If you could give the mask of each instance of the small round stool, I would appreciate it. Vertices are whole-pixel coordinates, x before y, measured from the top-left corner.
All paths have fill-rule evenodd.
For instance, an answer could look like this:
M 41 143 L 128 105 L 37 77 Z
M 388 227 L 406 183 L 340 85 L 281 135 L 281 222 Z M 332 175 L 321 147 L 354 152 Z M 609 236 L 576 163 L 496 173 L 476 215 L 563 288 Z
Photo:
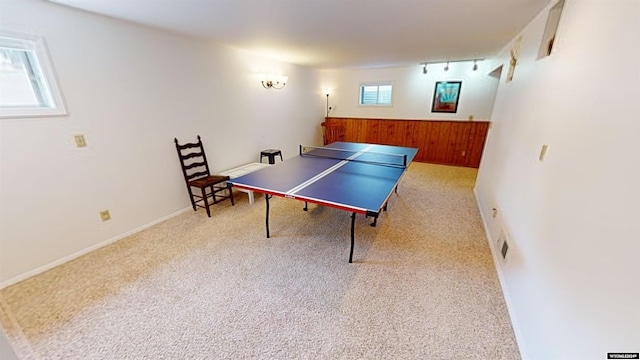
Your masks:
M 265 149 L 267 150 L 262 150 L 260 153 L 260 163 L 262 163 L 262 158 L 266 156 L 269 160 L 269 164 L 275 164 L 275 156 L 280 156 L 281 161 L 283 161 L 281 150 L 277 149 Z

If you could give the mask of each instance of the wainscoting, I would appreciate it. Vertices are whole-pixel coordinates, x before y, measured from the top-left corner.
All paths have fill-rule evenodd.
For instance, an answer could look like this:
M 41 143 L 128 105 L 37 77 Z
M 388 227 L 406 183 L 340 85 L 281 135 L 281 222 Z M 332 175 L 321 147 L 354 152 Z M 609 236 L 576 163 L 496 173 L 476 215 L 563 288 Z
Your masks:
M 417 147 L 419 150 L 415 160 L 422 162 L 478 168 L 490 123 L 489 121 L 452 121 L 430 120 L 382 119 L 326 117 L 325 121 L 332 124 L 342 125 L 344 133 L 343 141 L 352 142 L 360 142 L 411 147 Z

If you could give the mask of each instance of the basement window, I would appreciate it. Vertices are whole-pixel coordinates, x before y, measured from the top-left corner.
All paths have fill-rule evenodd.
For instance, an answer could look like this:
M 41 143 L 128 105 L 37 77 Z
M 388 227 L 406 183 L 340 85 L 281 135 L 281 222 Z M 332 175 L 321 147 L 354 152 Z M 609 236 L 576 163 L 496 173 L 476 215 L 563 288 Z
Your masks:
M 364 106 L 392 106 L 392 83 L 370 83 L 368 84 L 361 84 L 360 89 L 359 101 L 359 105 Z
M 11 118 L 53 116 L 66 115 L 66 110 L 63 103 L 61 95 L 56 83 L 43 39 L 41 38 L 18 37 L 11 35 L 0 34 L 0 119 Z
M 550 8 L 542 40 L 540 46 L 538 54 L 538 59 L 546 57 L 551 55 L 555 40 L 556 40 L 557 31 L 562 13 L 565 1 L 563 0 L 559 0 L 555 5 Z

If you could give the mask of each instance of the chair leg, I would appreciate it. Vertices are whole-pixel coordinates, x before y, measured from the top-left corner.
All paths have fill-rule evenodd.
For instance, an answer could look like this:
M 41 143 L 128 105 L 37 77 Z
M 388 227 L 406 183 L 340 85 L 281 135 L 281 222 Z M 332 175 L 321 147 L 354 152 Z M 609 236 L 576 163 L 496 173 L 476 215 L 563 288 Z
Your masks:
M 196 211 L 196 203 L 193 195 L 192 188 L 188 185 L 187 185 L 189 196 L 192 206 L 193 210 Z
M 215 204 L 216 204 L 222 200 L 220 200 L 219 199 L 217 198 L 221 196 L 216 194 L 220 191 L 220 188 L 216 188 L 216 186 L 214 185 L 211 186 L 211 191 L 213 196 L 213 200 Z
M 206 187 L 201 187 L 202 195 L 205 207 L 208 217 L 211 217 L 210 211 L 207 194 L 206 193 Z

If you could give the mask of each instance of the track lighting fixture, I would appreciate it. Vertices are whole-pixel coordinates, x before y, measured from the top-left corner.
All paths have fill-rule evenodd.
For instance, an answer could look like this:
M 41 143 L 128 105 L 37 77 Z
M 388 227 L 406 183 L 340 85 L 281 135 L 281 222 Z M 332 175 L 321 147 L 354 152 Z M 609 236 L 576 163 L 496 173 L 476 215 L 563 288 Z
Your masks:
M 447 72 L 450 68 L 450 63 L 465 62 L 473 62 L 472 70 L 477 71 L 479 67 L 477 62 L 485 60 L 483 58 L 479 58 L 477 59 L 471 59 L 455 60 L 441 61 L 425 62 L 421 62 L 420 65 L 422 65 L 422 73 L 426 75 L 427 73 L 427 66 L 430 64 L 445 64 L 444 68 L 442 69 Z

